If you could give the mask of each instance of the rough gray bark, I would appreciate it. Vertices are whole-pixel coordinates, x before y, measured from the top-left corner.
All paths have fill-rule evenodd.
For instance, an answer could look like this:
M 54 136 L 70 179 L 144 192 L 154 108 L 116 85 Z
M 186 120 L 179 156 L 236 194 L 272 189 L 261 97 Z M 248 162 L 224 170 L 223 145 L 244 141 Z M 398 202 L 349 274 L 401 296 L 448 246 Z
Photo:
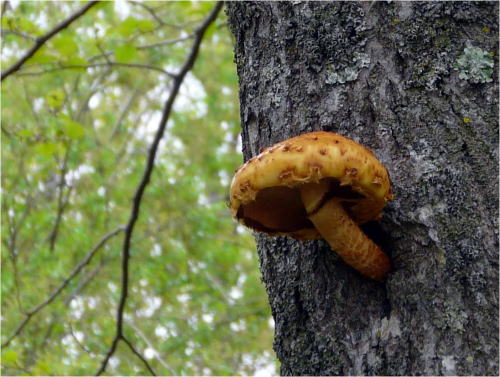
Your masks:
M 338 132 L 370 147 L 389 170 L 396 199 L 387 207 L 381 222 L 365 226 L 366 232 L 390 254 L 394 268 L 384 285 L 368 280 L 344 264 L 323 241 L 302 243 L 285 237 L 257 236 L 262 275 L 275 321 L 275 347 L 283 375 L 418 375 L 498 375 L 498 340 L 498 88 L 498 2 L 228 2 L 227 11 L 236 42 L 235 53 L 239 77 L 244 160 L 256 155 L 259 149 L 304 132 L 322 130 Z

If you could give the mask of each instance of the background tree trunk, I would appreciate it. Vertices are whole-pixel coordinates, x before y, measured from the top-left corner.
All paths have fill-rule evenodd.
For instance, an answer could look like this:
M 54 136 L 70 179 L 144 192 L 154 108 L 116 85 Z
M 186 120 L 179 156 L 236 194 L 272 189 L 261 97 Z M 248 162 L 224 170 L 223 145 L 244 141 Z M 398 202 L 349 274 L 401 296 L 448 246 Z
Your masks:
M 243 150 L 245 161 L 258 153 L 259 149 L 304 132 L 322 130 L 338 132 L 370 147 L 389 170 L 396 200 L 389 204 L 380 223 L 365 225 L 366 232 L 389 253 L 395 267 L 384 284 L 371 281 L 345 265 L 324 242 L 298 242 L 290 238 L 257 236 L 261 268 L 275 322 L 275 347 L 283 375 L 377 374 L 384 375 L 440 374 L 445 375 L 498 374 L 498 174 L 498 51 L 497 2 L 293 2 L 228 2 L 227 11 L 235 39 L 240 91 Z

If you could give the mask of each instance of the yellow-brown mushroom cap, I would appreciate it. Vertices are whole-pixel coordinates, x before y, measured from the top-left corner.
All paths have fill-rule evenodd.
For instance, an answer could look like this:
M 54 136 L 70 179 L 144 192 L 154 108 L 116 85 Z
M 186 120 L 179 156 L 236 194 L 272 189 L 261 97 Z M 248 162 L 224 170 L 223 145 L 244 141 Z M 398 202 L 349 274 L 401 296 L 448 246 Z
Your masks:
M 307 239 L 322 238 L 308 218 L 300 196 L 299 186 L 306 183 L 315 182 L 325 179 L 331 181 L 331 190 L 325 197 L 338 197 L 345 198 L 345 207 L 356 223 L 363 223 L 371 220 L 378 219 L 384 206 L 392 197 L 389 176 L 385 168 L 370 150 L 356 142 L 335 133 L 319 131 L 305 134 L 283 141 L 263 150 L 260 154 L 249 160 L 237 170 L 232 182 L 230 192 L 230 208 L 234 217 L 247 226 L 255 230 L 275 235 L 288 235 L 298 239 Z

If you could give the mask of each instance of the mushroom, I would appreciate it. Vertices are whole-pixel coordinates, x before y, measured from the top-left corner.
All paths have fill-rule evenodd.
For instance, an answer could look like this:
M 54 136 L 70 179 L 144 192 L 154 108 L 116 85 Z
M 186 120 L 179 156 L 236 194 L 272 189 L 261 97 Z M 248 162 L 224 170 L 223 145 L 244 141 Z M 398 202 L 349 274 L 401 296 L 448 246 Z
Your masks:
M 325 239 L 344 261 L 363 274 L 381 282 L 391 267 L 389 258 L 358 226 L 363 223 L 380 218 L 385 203 L 393 199 L 388 172 L 371 151 L 354 141 L 335 133 L 319 131 L 304 134 L 278 143 L 262 151 L 239 168 L 236 172 L 231 185 L 229 207 L 234 217 L 251 229 L 271 235 L 287 235 L 299 240 Z

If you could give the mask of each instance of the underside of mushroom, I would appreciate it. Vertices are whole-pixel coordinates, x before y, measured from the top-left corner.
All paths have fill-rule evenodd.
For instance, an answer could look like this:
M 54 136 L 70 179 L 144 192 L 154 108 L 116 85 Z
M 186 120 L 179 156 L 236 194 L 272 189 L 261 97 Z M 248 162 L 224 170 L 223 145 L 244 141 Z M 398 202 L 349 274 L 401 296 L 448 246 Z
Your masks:
M 357 224 L 350 216 L 344 208 L 344 203 L 348 203 L 349 199 L 334 197 L 329 198 L 327 194 L 331 188 L 328 181 L 324 180 L 317 183 L 308 183 L 301 186 L 300 190 L 302 201 L 307 213 L 307 217 L 314 225 L 323 238 L 328 242 L 332 249 L 338 253 L 345 262 L 363 274 L 375 280 L 382 281 L 391 268 L 390 259 L 371 239 L 367 237 Z

